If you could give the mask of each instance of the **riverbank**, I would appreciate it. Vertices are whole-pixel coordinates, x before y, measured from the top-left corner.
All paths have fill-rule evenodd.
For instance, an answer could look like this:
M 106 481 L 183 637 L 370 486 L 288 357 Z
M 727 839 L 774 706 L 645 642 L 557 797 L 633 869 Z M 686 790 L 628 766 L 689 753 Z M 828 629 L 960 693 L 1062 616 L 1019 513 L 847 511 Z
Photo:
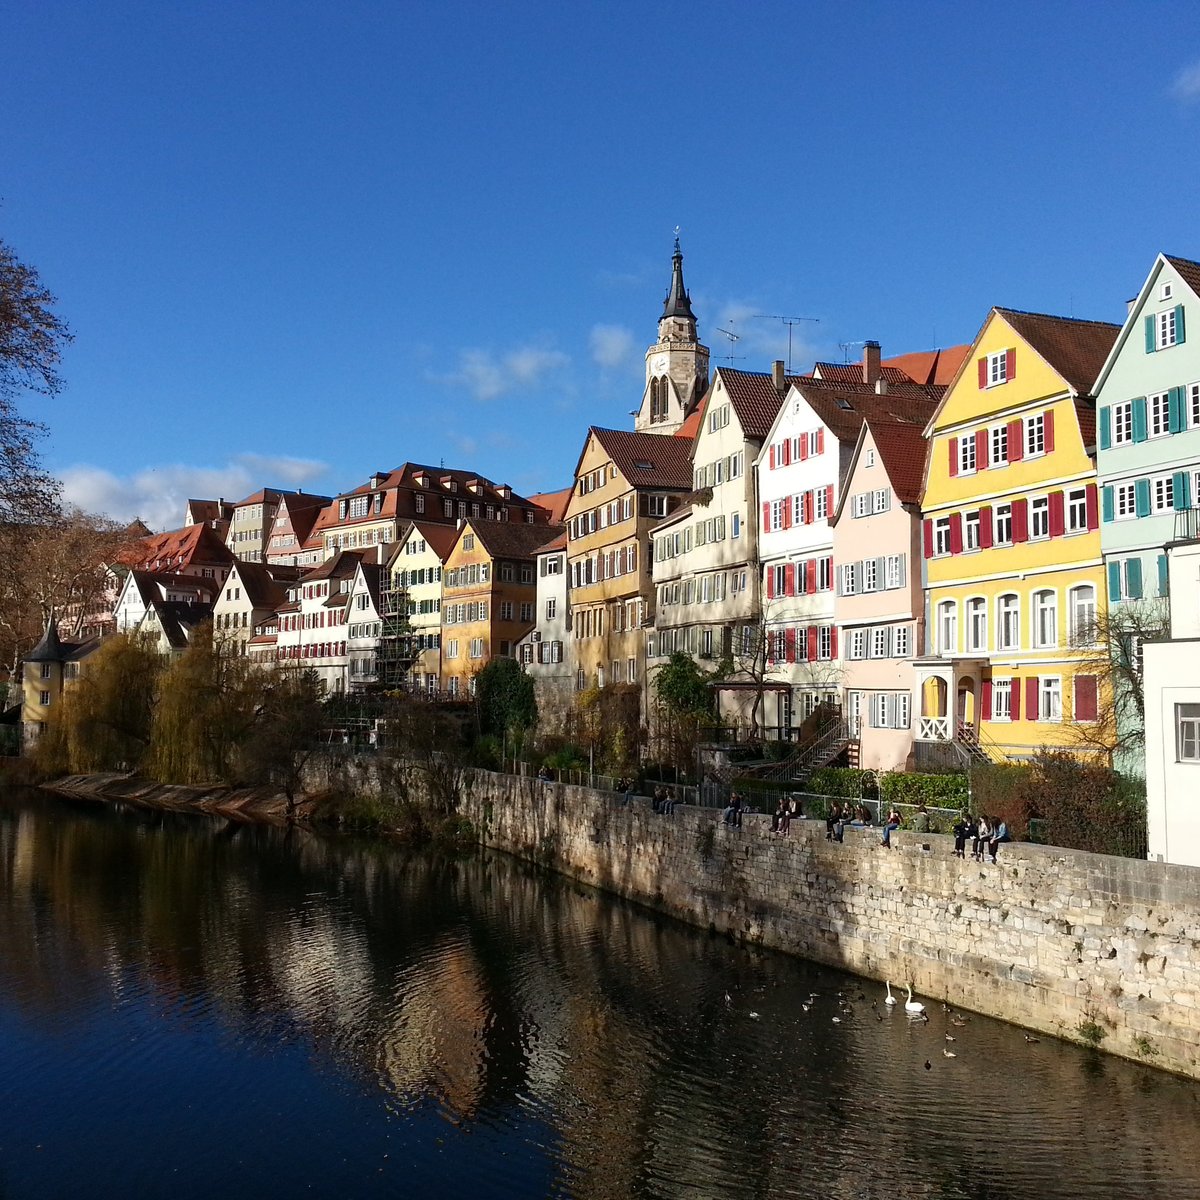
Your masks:
M 1003 846 L 998 865 L 957 859 L 948 836 L 896 832 L 891 850 L 881 847 L 877 830 L 847 831 L 845 843 L 827 842 L 823 823 L 794 822 L 787 838 L 771 836 L 769 817 L 748 813 L 740 829 L 726 828 L 714 810 L 681 807 L 670 818 L 653 813 L 645 798 L 624 806 L 614 793 L 474 770 L 464 780 L 461 809 L 483 843 L 710 930 L 897 985 L 908 983 L 922 996 L 1200 1079 L 1200 870 L 1020 843 Z M 255 819 L 278 810 L 278 801 L 222 800 L 211 789 L 168 789 L 119 776 L 53 790 L 165 807 Z M 364 795 L 374 788 L 373 768 L 366 760 L 342 773 L 344 784 Z

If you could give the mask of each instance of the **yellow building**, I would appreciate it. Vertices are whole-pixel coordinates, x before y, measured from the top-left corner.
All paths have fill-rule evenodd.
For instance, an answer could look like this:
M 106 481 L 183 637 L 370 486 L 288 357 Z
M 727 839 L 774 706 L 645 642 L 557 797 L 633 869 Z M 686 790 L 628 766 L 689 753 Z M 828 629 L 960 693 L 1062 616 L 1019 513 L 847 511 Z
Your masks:
M 95 638 L 80 642 L 62 641 L 59 636 L 57 620 L 51 612 L 43 637 L 36 647 L 24 656 L 22 667 L 22 751 L 27 754 L 32 752 L 62 698 L 66 686 L 78 677 L 82 662 L 101 645 L 100 639 Z
M 922 504 L 928 633 L 925 657 L 916 659 L 917 765 L 975 757 L 1025 759 L 1046 747 L 1083 751 L 1094 732 L 1101 706 L 1094 643 L 1095 616 L 1104 596 L 1095 467 L 1095 405 L 1090 390 L 1120 329 L 1116 325 L 994 308 L 925 432 L 929 442 Z
M 644 686 L 646 630 L 653 622 L 653 594 L 649 557 L 651 528 L 676 508 L 693 487 L 692 437 L 591 428 L 576 468 L 574 490 L 566 511 L 569 602 L 571 614 L 570 656 L 577 690 L 615 685 Z

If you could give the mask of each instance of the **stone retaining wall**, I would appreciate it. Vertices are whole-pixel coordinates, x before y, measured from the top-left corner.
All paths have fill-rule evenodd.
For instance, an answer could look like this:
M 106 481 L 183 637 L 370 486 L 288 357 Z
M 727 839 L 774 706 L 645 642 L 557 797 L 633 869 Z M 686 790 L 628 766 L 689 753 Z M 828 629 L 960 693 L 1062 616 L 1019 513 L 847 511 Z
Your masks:
M 772 837 L 768 816 L 747 815 L 741 830 L 726 829 L 715 811 L 680 807 L 672 817 L 655 815 L 643 798 L 624 808 L 615 794 L 476 771 L 463 806 L 487 844 L 553 867 L 581 880 L 703 926 L 881 980 L 912 984 L 915 992 L 1200 1079 L 1200 870 L 1020 843 L 1003 846 L 997 866 L 956 859 L 949 836 L 896 832 L 891 851 L 880 846 L 878 830 L 847 830 L 843 844 L 826 841 L 823 822 L 793 822 L 788 838 Z

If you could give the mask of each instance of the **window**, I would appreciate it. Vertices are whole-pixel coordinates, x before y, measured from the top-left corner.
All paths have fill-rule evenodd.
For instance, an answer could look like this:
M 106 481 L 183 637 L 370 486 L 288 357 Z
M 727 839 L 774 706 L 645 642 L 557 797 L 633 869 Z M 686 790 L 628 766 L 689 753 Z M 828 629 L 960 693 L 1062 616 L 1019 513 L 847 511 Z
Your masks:
M 1043 454 L 1045 450 L 1045 413 L 1039 414 L 1025 418 L 1025 457 L 1031 457 Z
M 1173 476 L 1165 476 L 1154 479 L 1152 485 L 1153 511 L 1159 513 L 1173 510 L 1174 506 Z
M 938 617 L 937 628 L 939 653 L 943 656 L 956 654 L 958 647 L 957 622 L 957 607 L 955 601 L 945 601 L 938 605 Z
M 903 586 L 903 555 L 888 555 L 885 561 L 885 585 L 887 589 L 897 588 Z
M 870 558 L 863 561 L 862 566 L 864 591 L 875 591 L 879 590 L 878 570 L 879 560 L 874 558 Z
M 832 557 L 824 557 L 817 561 L 818 570 L 817 587 L 818 591 L 830 591 L 833 586 L 833 562 Z
M 783 513 L 785 500 L 775 500 L 771 502 L 770 511 L 770 531 L 777 531 L 783 528 Z
M 1066 533 L 1086 532 L 1088 526 L 1087 509 L 1087 493 L 1085 488 L 1070 490 L 1066 495 Z
M 1167 436 L 1170 432 L 1170 417 L 1169 392 L 1150 395 L 1147 400 L 1150 422 L 1149 437 L 1156 437 Z
M 969 551 L 978 550 L 980 546 L 980 515 L 979 510 L 965 513 L 964 526 L 964 550 Z
M 1049 538 L 1049 501 L 1048 497 L 1043 496 L 1032 499 L 1029 506 L 1029 535 L 1031 540 Z
M 533 602 L 522 602 L 520 606 L 520 618 L 521 622 L 526 623 L 532 622 L 534 618 L 534 606 Z
M 1112 421 L 1113 445 L 1119 445 L 1133 442 L 1133 405 L 1131 401 L 1118 404 L 1114 404 L 1111 409 Z
M 911 651 L 911 638 L 910 625 L 898 625 L 893 627 L 892 636 L 892 652 L 894 657 L 901 658 L 907 658 Z
M 731 516 L 731 538 L 736 539 L 740 537 L 741 527 L 741 518 L 739 513 L 735 512 Z
M 469 533 L 464 535 L 463 540 L 463 551 L 471 551 L 475 549 L 476 541 L 475 536 Z
M 974 652 L 985 651 L 987 647 L 987 603 L 985 599 L 976 597 L 967 601 L 966 608 L 967 640 L 967 649 Z
M 1011 720 L 1011 701 L 1012 679 L 993 680 L 992 689 L 992 720 Z
M 890 492 L 886 489 L 876 489 L 873 494 L 873 502 L 872 506 L 875 513 L 883 513 L 889 511 L 890 507 Z
M 1086 646 L 1094 644 L 1096 631 L 1096 597 L 1095 588 L 1091 585 L 1079 585 L 1070 589 L 1068 596 L 1069 627 L 1070 645 L 1075 646 Z
M 1044 722 L 1061 721 L 1062 717 L 1061 704 L 1061 680 L 1057 677 L 1042 677 L 1039 681 L 1039 720 Z
M 1006 464 L 1008 456 L 1008 432 L 1007 425 L 1001 425 L 990 429 L 989 434 L 990 456 L 989 465 L 995 467 Z
M 950 539 L 950 517 L 942 517 L 934 520 L 934 555 L 945 555 L 950 553 L 951 544 Z
M 1179 326 L 1177 319 L 1178 308 L 1172 308 L 1157 314 L 1155 344 L 1157 349 L 1163 349 L 1174 345 L 1178 342 Z
M 1187 421 L 1190 428 L 1200 426 L 1200 381 L 1189 385 L 1187 389 Z
M 51 702 L 51 693 L 47 690 L 40 691 L 40 704 L 43 706 L 49 706 Z
M 849 639 L 849 658 L 859 660 L 866 658 L 866 646 L 867 632 L 863 629 L 855 629 L 850 632 Z
M 709 424 L 710 430 L 712 433 L 729 425 L 730 418 L 730 407 L 727 403 L 714 409 L 710 413 L 710 419 Z
M 1039 590 L 1033 594 L 1033 644 L 1035 648 L 1050 648 L 1057 645 L 1057 610 L 1056 595 L 1053 590 Z
M 996 505 L 994 512 L 994 522 L 993 541 L 995 545 L 1007 545 L 1012 543 L 1012 508 L 1011 504 Z
M 958 444 L 959 454 L 959 474 L 975 473 L 976 468 L 976 443 L 973 435 L 969 434 L 959 438 Z
M 866 493 L 859 493 L 854 496 L 852 501 L 854 518 L 864 517 L 869 514 L 869 495 Z
M 553 620 L 556 616 L 557 603 L 556 598 L 550 598 L 546 601 L 545 608 L 545 614 L 546 620 Z
M 986 376 L 986 386 L 991 387 L 1005 383 L 1008 378 L 1008 351 L 1001 351 L 987 355 Z
M 40 677 L 43 679 L 50 679 L 52 671 L 52 666 L 50 662 L 44 662 L 40 664 Z
M 1114 485 L 1114 507 L 1115 519 L 1119 520 L 1133 518 L 1136 514 L 1136 485 L 1132 482 Z
M 483 638 L 475 638 L 470 640 L 470 658 L 475 659 L 482 658 L 483 654 Z
M 817 650 L 817 659 L 823 661 L 832 660 L 832 626 L 822 626 L 818 629 Z
M 813 504 L 814 516 L 814 520 L 823 520 L 828 518 L 829 514 L 829 501 L 831 489 L 825 488 L 818 488 L 814 493 L 814 500 Z
M 885 625 L 871 629 L 871 644 L 870 657 L 877 659 L 887 658 L 889 654 L 889 629 Z
M 1175 710 L 1177 761 L 1195 763 L 1200 761 L 1200 704 L 1175 704 Z
M 500 619 L 504 621 L 511 621 L 513 616 L 513 602 L 505 601 L 500 603 Z
M 1019 648 L 1019 600 L 1016 594 L 1004 594 L 997 599 L 997 650 L 1015 650 Z

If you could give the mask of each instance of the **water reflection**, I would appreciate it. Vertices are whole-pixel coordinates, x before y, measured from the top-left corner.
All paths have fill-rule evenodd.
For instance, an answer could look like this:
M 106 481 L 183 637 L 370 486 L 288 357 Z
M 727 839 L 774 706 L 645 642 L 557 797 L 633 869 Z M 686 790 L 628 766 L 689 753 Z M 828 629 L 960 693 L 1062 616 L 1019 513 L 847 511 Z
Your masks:
M 926 1025 L 884 1008 L 874 986 L 828 970 L 743 950 L 489 854 L 458 861 L 369 843 L 11 796 L 0 804 L 0 1039 L 5 1083 L 0 1125 L 0 1197 L 67 1194 L 160 1196 L 380 1195 L 567 1196 L 597 1200 L 647 1196 L 862 1197 L 1200 1196 L 1197 1086 L 1047 1040 L 1028 1045 L 1021 1031 L 976 1017 L 954 1027 L 936 1005 Z

